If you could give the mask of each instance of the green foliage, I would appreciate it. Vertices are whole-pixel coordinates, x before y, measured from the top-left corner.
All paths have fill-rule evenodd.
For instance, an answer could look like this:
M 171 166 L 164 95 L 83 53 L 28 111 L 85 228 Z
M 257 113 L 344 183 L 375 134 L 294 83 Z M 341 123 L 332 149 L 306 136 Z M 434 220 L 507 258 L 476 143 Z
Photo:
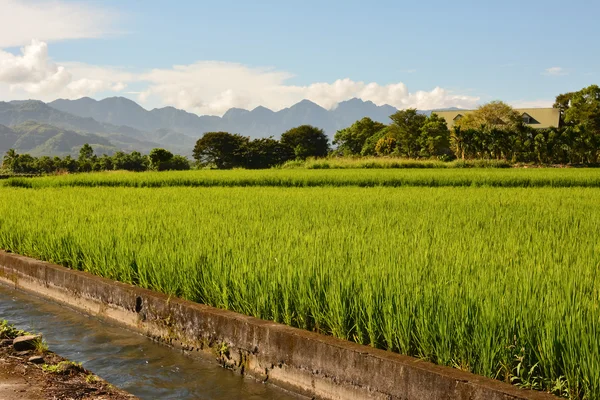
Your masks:
M 385 125 L 379 122 L 376 122 L 369 118 L 365 117 L 347 128 L 337 131 L 334 137 L 333 145 L 338 145 L 337 152 L 343 155 L 353 155 L 360 154 L 367 140 L 372 137 L 385 128 Z
M 596 333 L 599 319 L 597 269 L 600 216 L 598 188 L 491 188 L 504 182 L 560 184 L 579 176 L 582 182 L 599 181 L 597 171 L 576 169 L 466 170 L 330 170 L 205 171 L 132 174 L 98 174 L 45 178 L 31 181 L 88 179 L 110 175 L 123 175 L 145 187 L 155 178 L 177 184 L 186 179 L 220 179 L 223 186 L 236 179 L 246 185 L 252 175 L 275 181 L 291 174 L 299 182 L 361 176 L 362 181 L 417 176 L 426 187 L 448 180 L 470 186 L 476 181 L 484 187 L 342 188 L 325 187 L 288 190 L 265 187 L 139 190 L 128 188 L 48 188 L 25 190 L 3 187 L 0 199 L 0 247 L 20 253 L 199 302 L 385 349 L 456 367 L 528 387 L 571 394 L 574 398 L 600 398 L 600 344 Z M 174 207 L 164 207 L 166 194 Z
M 294 158 L 294 153 L 291 148 L 272 138 L 260 138 L 248 142 L 244 150 L 244 167 L 251 169 L 260 169 L 269 168 L 280 165 Z
M 445 119 L 439 117 L 436 113 L 432 113 L 420 128 L 419 144 L 421 148 L 420 155 L 425 157 L 440 156 L 450 153 L 450 134 Z
M 323 130 L 309 125 L 303 125 L 292 129 L 291 129 L 282 134 L 280 140 L 283 145 L 287 146 L 293 150 L 297 159 L 305 159 L 309 157 L 323 157 L 327 155 L 329 151 L 329 139 Z
M 190 161 L 185 157 L 178 155 L 174 155 L 168 163 L 166 169 L 171 170 L 178 170 L 182 171 L 184 170 L 188 170 L 191 168 Z
M 416 109 L 408 109 L 404 110 L 401 110 L 390 116 L 390 118 L 393 122 L 390 128 L 389 136 L 395 139 L 398 144 L 398 154 L 404 156 L 411 158 L 418 157 L 421 149 L 420 140 L 421 129 L 427 120 L 427 116 L 418 113 Z
M 512 132 L 519 130 L 523 125 L 522 119 L 521 115 L 506 103 L 499 101 L 493 101 L 481 106 L 471 113 L 467 114 L 457 121 L 455 125 L 464 130 L 479 130 L 485 132 L 497 131 Z
M 391 154 L 396 148 L 397 143 L 395 138 L 391 137 L 385 137 L 378 140 L 375 146 L 375 154 L 382 156 L 387 156 Z
M 42 365 L 42 370 L 48 373 L 61 375 L 65 375 L 70 374 L 74 372 L 85 372 L 85 369 L 83 368 L 81 363 L 74 362 L 65 360 L 58 363 L 54 365 L 46 364 Z
M 160 171 L 168 169 L 169 164 L 173 157 L 173 154 L 169 151 L 162 148 L 155 148 L 150 151 L 148 157 L 150 164 L 150 168 L 155 170 Z
M 79 160 L 91 160 L 94 155 L 94 152 L 92 146 L 91 146 L 87 143 L 85 143 L 81 148 L 79 154 Z
M 118 152 L 112 157 L 113 169 L 116 170 L 123 170 L 139 172 L 149 170 L 149 160 L 147 156 L 145 156 L 138 152 L 135 151 L 129 154 L 122 152 Z
M 385 156 L 392 155 L 411 158 L 425 157 L 423 158 L 442 156 L 450 154 L 449 145 L 450 135 L 445 120 L 434 113 L 429 117 L 419 114 L 416 109 L 400 110 L 389 118 L 394 122 L 389 126 L 377 130 L 370 136 L 364 139 L 360 152 L 364 156 L 370 156 L 374 155 Z
M 360 152 L 360 155 L 365 156 L 373 156 L 377 154 L 376 149 L 377 144 L 381 138 L 385 138 L 390 136 L 390 128 L 391 127 L 387 126 L 377 132 L 373 135 L 366 139 Z
M 244 159 L 244 150 L 249 140 L 248 138 L 237 134 L 231 134 L 227 132 L 206 132 L 196 143 L 193 153 L 194 158 L 201 164 L 215 164 L 218 169 L 228 169 L 242 166 Z
M 596 163 L 598 160 L 600 145 L 600 87 L 593 85 L 576 92 L 568 94 L 570 102 L 568 107 L 564 112 L 564 121 L 576 136 L 578 140 L 575 146 L 580 157 L 584 160 L 591 163 Z
M 15 328 L 14 325 L 8 323 L 6 320 L 0 319 L 0 339 L 13 339 L 19 336 L 25 335 L 29 333 Z
M 57 157 L 51 158 L 47 156 L 36 158 L 26 154 L 18 154 L 12 149 L 7 152 L 3 160 L 3 168 L 13 174 L 48 174 L 68 172 L 69 173 L 99 171 L 124 170 L 139 172 L 153 169 L 158 171 L 171 170 L 189 170 L 191 166 L 189 160 L 183 156 L 175 155 L 163 149 L 154 149 L 148 157 L 138 152 L 133 152 L 129 154 L 122 152 L 116 152 L 112 157 L 105 154 L 100 157 L 94 156 L 92 147 L 88 145 L 82 148 L 79 158 L 75 160 L 69 156 L 63 158 Z

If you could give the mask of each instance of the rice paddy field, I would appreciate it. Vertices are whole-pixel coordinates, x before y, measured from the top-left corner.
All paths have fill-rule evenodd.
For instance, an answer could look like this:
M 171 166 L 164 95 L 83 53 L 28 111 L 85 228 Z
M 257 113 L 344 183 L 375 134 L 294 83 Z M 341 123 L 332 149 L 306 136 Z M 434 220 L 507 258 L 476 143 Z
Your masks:
M 325 186 L 338 187 L 352 186 L 365 187 L 396 187 L 409 186 L 432 187 L 463 187 L 468 186 L 479 187 L 483 186 L 498 187 L 600 187 L 600 169 L 566 168 L 498 168 L 438 169 L 421 167 L 413 169 L 278 169 L 256 170 L 213 170 L 150 172 L 134 173 L 119 171 L 44 177 L 34 179 L 17 177 L 0 180 L 0 187 L 21 187 L 32 188 L 55 187 L 147 187 L 151 188 L 164 187 L 239 187 L 260 186 L 283 187 L 321 187 Z
M 5 180 L 0 183 L 0 248 L 206 304 L 343 338 L 570 398 L 600 399 L 600 170 L 587 169 L 481 170 L 335 170 L 197 171 L 178 173 L 113 173 Z

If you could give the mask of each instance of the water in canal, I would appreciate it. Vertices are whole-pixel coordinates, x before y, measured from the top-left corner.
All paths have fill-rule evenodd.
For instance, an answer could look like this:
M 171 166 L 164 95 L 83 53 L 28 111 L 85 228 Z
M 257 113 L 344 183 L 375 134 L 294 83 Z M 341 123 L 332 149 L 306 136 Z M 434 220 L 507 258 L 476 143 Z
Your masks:
M 0 284 L 0 318 L 8 320 L 20 329 L 42 333 L 52 351 L 72 361 L 81 362 L 83 366 L 114 385 L 146 400 L 163 399 L 201 399 L 205 400 L 230 399 L 272 399 L 291 400 L 300 398 L 268 384 L 264 384 L 224 369 L 209 360 L 187 357 L 177 350 L 155 343 L 141 335 L 82 314 L 71 309 Z

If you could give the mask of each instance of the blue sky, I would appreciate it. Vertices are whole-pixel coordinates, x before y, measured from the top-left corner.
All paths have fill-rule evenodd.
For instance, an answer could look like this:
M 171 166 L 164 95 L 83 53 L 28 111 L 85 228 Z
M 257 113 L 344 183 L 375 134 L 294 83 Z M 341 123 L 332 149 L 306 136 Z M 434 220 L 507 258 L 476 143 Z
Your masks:
M 328 108 L 349 97 L 359 97 L 400 107 L 472 106 L 498 98 L 516 105 L 549 105 L 557 94 L 599 82 L 600 56 L 598 49 L 600 3 L 589 1 L 506 1 L 500 2 L 450 1 L 407 2 L 391 1 L 169 1 L 30 1 L 0 0 L 0 15 L 14 15 L 0 27 L 0 100 L 13 98 L 102 97 L 117 95 L 128 96 L 148 108 L 171 105 L 197 113 L 220 114 L 232 106 L 251 108 L 261 104 L 277 110 L 306 97 Z M 29 46 L 28 56 L 22 54 L 22 46 Z

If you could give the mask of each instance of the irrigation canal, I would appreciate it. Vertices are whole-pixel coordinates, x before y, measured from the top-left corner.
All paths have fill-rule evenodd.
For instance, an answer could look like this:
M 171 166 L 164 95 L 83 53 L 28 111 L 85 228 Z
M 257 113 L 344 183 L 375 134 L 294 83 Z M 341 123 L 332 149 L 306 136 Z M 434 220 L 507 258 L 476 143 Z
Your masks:
M 8 320 L 20 329 L 42 333 L 52 351 L 72 361 L 81 362 L 83 366 L 114 385 L 144 399 L 200 399 L 204 400 L 231 399 L 273 399 L 290 400 L 299 398 L 270 385 L 237 375 L 208 360 L 185 356 L 181 352 L 153 342 L 141 335 L 85 315 L 71 309 L 0 284 L 0 318 Z

